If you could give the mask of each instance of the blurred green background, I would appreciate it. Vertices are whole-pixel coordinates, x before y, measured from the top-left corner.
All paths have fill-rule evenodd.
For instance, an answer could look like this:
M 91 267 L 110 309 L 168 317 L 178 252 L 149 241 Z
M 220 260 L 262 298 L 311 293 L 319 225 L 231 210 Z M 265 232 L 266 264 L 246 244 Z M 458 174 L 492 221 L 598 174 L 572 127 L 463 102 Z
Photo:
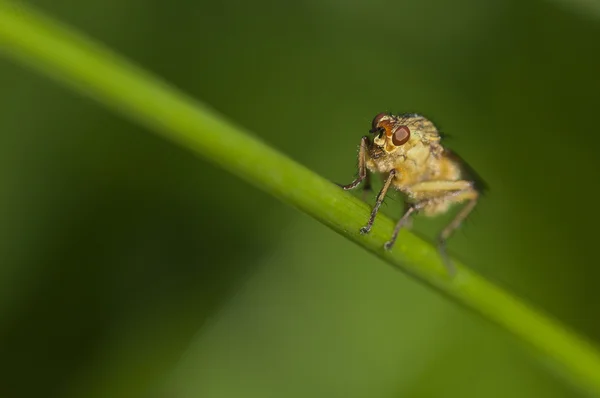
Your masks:
M 481 397 L 577 397 L 581 393 L 554 376 L 511 336 L 395 270 L 313 220 L 187 152 L 62 87 L 3 58 L 0 67 L 0 397 Z M 350 182 L 356 171 L 356 148 L 375 114 L 383 111 L 424 113 L 448 135 L 447 144 L 467 159 L 491 187 L 475 213 L 450 243 L 450 250 L 477 271 L 548 312 L 592 340 L 600 343 L 600 274 L 597 245 L 600 216 L 597 208 L 600 132 L 597 126 L 600 85 L 600 5 L 597 1 L 413 0 L 404 1 L 328 0 L 274 1 L 35 0 L 29 2 L 106 44 L 214 108 L 286 154 L 335 182 Z M 451 215 L 433 220 L 417 218 L 413 230 L 431 238 Z M 392 217 L 401 214 L 401 199 L 391 196 L 383 210 Z

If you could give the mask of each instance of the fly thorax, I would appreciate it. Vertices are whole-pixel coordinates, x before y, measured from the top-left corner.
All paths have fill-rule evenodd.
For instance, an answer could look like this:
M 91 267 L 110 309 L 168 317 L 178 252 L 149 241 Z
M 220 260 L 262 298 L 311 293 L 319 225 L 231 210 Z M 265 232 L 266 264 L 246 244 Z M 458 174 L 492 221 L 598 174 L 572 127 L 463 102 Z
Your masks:
M 431 148 L 427 145 L 417 144 L 406 150 L 405 154 L 406 160 L 416 165 L 421 165 L 425 164 L 431 155 Z

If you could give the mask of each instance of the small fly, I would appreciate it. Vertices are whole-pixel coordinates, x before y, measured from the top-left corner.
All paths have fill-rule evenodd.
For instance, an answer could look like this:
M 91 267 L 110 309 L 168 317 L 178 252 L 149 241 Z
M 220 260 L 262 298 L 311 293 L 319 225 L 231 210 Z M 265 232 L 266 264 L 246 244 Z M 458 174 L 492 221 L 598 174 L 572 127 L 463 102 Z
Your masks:
M 359 230 L 363 234 L 369 233 L 389 188 L 392 187 L 401 192 L 405 202 L 405 212 L 397 223 L 390 240 L 383 246 L 389 251 L 393 246 L 401 229 L 406 226 L 413 214 L 421 212 L 427 216 L 433 216 L 445 213 L 453 204 L 463 204 L 462 208 L 454 218 L 439 234 L 437 242 L 441 257 L 451 275 L 455 273 L 454 267 L 446 252 L 446 241 L 474 209 L 483 188 L 481 182 L 470 167 L 456 155 L 441 145 L 441 136 L 433 123 L 422 115 L 414 114 L 393 115 L 386 113 L 380 113 L 373 118 L 371 132 L 375 137 L 364 136 L 361 141 L 358 157 L 358 176 L 351 184 L 341 186 L 346 190 L 354 189 L 364 182 L 364 190 L 370 189 L 370 172 L 381 174 L 385 181 L 378 195 L 367 224 Z

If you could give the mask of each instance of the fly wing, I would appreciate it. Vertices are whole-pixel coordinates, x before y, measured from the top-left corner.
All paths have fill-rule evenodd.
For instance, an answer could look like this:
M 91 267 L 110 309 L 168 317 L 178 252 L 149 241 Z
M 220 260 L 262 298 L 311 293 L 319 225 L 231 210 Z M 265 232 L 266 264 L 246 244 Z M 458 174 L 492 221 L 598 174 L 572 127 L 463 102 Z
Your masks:
M 446 148 L 444 148 L 444 154 L 455 161 L 460 165 L 462 173 L 464 178 L 474 182 L 475 183 L 475 187 L 479 192 L 483 194 L 489 190 L 489 186 L 473 168 L 459 155 L 457 153 Z

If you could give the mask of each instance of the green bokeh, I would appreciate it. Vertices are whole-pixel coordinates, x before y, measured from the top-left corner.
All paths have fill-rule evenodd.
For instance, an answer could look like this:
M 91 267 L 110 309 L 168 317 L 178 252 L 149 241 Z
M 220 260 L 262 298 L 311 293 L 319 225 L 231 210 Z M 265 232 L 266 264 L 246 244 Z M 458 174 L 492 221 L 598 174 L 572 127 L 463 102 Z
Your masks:
M 131 397 L 384 397 L 579 396 L 577 392 L 553 377 L 511 337 L 395 271 L 317 223 L 186 152 L 46 80 L 0 58 L 0 382 L 0 396 Z M 431 117 L 450 138 L 446 141 L 480 173 L 491 188 L 471 220 L 451 242 L 451 250 L 473 268 L 538 305 L 593 340 L 600 342 L 600 272 L 595 240 L 600 218 L 594 206 L 598 177 L 596 117 L 600 84 L 600 8 L 579 8 L 588 3 L 483 1 L 278 1 L 174 2 L 98 0 L 81 1 L 34 1 L 42 9 L 98 39 L 243 125 L 277 148 L 330 179 L 346 183 L 355 173 L 356 147 L 375 113 L 417 111 Z M 443 224 L 442 220 L 416 220 L 414 229 L 431 237 Z M 391 197 L 384 210 L 395 217 L 402 211 L 399 199 Z

